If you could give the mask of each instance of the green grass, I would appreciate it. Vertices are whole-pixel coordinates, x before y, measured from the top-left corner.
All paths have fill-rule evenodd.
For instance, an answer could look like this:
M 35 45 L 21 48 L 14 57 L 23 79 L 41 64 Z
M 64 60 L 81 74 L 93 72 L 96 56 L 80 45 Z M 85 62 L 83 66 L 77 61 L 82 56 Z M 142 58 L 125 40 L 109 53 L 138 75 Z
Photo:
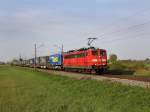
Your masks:
M 0 112 L 150 112 L 150 90 L 138 87 L 133 87 L 125 86 L 115 83 L 113 84 L 109 82 L 105 81 L 101 82 L 90 80 L 77 80 L 65 77 L 59 76 L 55 76 L 40 72 L 36 72 L 30 69 L 24 68 L 5 66 L 0 66 Z

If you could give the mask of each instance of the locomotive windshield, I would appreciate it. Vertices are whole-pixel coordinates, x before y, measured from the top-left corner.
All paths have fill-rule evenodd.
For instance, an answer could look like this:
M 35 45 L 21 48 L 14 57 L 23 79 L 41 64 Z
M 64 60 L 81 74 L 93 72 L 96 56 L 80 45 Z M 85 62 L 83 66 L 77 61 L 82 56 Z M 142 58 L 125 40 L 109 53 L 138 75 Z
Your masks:
M 93 56 L 100 56 L 98 55 L 102 56 L 106 56 L 106 51 L 104 50 L 93 50 L 92 53 Z
M 93 51 L 92 52 L 93 57 L 94 56 L 98 56 L 98 52 L 99 51 L 95 50 Z
M 106 56 L 106 51 L 104 50 L 100 50 L 100 55 L 102 56 Z

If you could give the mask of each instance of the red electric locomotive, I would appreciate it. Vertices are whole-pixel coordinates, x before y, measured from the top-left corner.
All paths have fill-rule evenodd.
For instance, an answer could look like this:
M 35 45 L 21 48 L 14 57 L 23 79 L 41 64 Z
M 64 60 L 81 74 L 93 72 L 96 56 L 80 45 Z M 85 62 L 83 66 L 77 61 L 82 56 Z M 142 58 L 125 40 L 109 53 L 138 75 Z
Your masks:
M 99 73 L 103 72 L 107 67 L 107 55 L 106 50 L 102 49 L 92 48 L 88 48 L 86 49 L 82 49 L 68 52 L 63 54 L 63 65 L 64 69 L 79 70 L 83 71 L 87 71 Z

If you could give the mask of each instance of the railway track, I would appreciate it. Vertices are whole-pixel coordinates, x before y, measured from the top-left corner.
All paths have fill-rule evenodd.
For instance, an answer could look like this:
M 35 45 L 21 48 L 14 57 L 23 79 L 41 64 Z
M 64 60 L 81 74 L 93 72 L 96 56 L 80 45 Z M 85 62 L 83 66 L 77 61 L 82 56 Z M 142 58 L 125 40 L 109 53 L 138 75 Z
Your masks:
M 123 75 L 112 75 L 108 74 L 98 75 L 78 73 L 70 72 L 59 71 L 49 70 L 38 69 L 38 71 L 40 71 L 52 74 L 57 75 L 65 76 L 73 78 L 77 80 L 94 80 L 103 81 L 105 80 L 116 83 L 120 83 L 126 85 L 133 86 L 137 86 L 146 88 L 150 88 L 150 77 L 137 76 Z

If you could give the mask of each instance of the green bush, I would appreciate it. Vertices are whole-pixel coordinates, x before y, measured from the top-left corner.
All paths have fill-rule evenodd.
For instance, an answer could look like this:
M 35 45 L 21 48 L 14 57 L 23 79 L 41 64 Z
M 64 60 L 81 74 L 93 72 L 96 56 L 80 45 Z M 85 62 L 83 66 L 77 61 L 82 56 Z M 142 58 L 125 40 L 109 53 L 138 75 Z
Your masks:
M 145 62 L 146 61 L 139 61 L 125 60 L 120 60 L 115 63 L 111 63 L 107 64 L 109 65 L 109 72 L 115 74 L 127 74 L 138 75 L 136 74 L 141 75 L 150 75 L 150 64 Z

